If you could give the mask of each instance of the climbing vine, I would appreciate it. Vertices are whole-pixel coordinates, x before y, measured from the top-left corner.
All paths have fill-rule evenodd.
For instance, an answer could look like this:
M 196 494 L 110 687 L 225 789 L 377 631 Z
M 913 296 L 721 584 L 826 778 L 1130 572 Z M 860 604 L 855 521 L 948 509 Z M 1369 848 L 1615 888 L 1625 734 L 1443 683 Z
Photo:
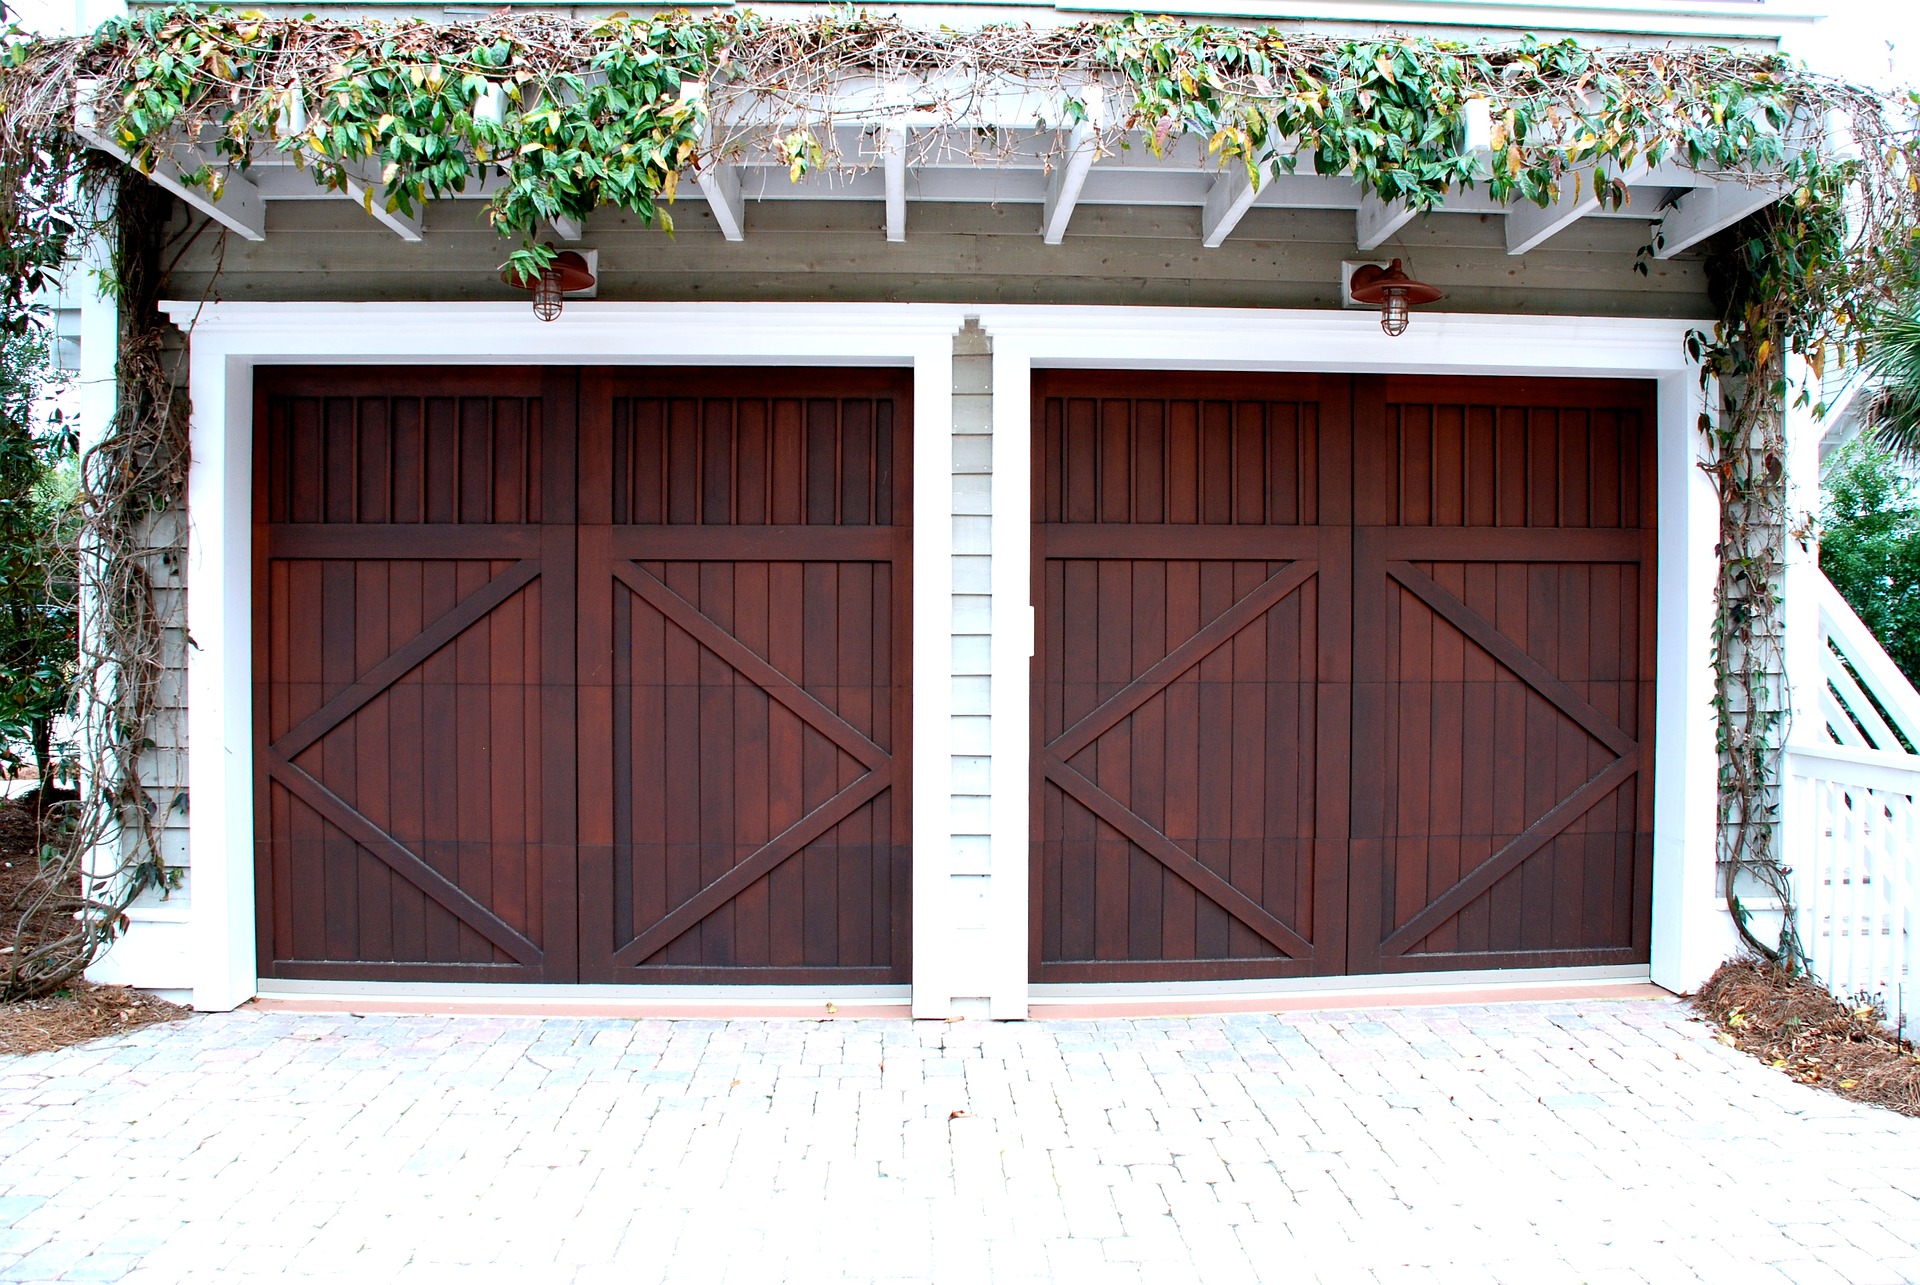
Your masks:
M 1721 238 L 1713 254 L 1721 320 L 1691 340 L 1710 406 L 1701 423 L 1722 510 L 1716 673 L 1721 735 L 1721 844 L 1729 904 L 1747 932 L 1740 891 L 1756 880 L 1785 896 L 1771 825 L 1784 700 L 1778 659 L 1779 570 L 1786 525 L 1781 417 L 1788 354 L 1811 358 L 1853 343 L 1876 311 L 1914 280 L 1920 192 L 1910 108 L 1773 55 L 1702 47 L 1589 47 L 1572 40 L 1474 44 L 1410 37 L 1360 39 L 1139 18 L 1042 28 L 1004 24 L 933 30 L 851 9 L 798 18 L 676 12 L 588 20 L 508 11 L 458 23 L 283 19 L 180 4 L 135 12 L 79 39 L 8 34 L 0 64 L 0 224 L 13 258 L 0 323 L 16 325 L 44 268 L 70 253 L 88 209 L 117 220 L 123 323 L 119 416 L 90 463 L 86 533 L 105 625 L 82 688 L 108 703 L 111 745 L 92 754 L 97 810 L 142 836 L 101 892 L 97 940 L 134 888 L 168 881 L 149 829 L 158 807 L 137 785 L 161 636 L 151 608 L 151 518 L 180 499 L 183 423 L 147 291 L 157 287 L 151 189 L 105 178 L 89 136 L 148 171 L 163 167 L 214 198 L 262 158 L 279 154 L 310 171 L 316 183 L 401 213 L 484 184 L 486 219 L 512 243 L 504 266 L 526 276 L 551 261 L 539 228 L 614 205 L 668 231 L 678 185 L 722 159 L 776 160 L 794 175 L 878 164 L 874 130 L 888 127 L 923 159 L 961 149 L 982 164 L 1017 147 L 1063 147 L 1068 129 L 1091 129 L 1103 150 L 1197 138 L 1222 166 L 1243 166 L 1255 182 L 1297 170 L 1349 174 L 1382 199 L 1429 211 L 1466 188 L 1539 205 L 1584 194 L 1618 209 L 1647 168 L 1671 164 L 1783 192 L 1785 199 Z M 1802 960 L 1790 922 L 1780 944 L 1751 943 L 1796 965 Z M 66 861 L 101 839 L 98 823 L 76 826 Z M 38 986 L 15 966 L 0 988 Z

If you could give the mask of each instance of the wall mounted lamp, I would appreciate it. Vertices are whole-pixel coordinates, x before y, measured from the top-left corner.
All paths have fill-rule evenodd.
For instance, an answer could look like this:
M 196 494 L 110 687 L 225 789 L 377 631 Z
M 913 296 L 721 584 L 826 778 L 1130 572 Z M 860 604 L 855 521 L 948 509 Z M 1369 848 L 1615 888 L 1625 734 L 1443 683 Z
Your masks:
M 561 315 L 565 294 L 593 289 L 596 278 L 585 256 L 573 250 L 557 251 L 553 261 L 536 277 L 524 277 L 509 269 L 502 272 L 502 279 L 506 284 L 532 292 L 534 314 L 542 321 L 553 321 Z
M 1440 289 L 1413 279 L 1404 272 L 1401 260 L 1396 258 L 1385 268 L 1375 264 L 1362 264 L 1352 270 L 1348 283 L 1348 293 L 1356 303 L 1380 307 L 1382 329 L 1387 335 L 1396 337 L 1406 332 L 1410 319 L 1410 308 L 1434 302 L 1445 297 Z

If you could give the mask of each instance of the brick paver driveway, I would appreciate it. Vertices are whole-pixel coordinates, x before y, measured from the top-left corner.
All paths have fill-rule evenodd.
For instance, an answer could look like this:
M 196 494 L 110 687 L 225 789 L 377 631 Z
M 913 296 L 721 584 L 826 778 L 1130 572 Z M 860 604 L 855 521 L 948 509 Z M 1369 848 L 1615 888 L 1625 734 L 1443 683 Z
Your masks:
M 1590 1001 L 1294 1015 L 1028 1024 L 364 1017 L 247 1013 L 213 1016 L 60 1053 L 0 1061 L 0 1280 L 213 1281 L 314 1274 L 356 1281 L 703 1281 L 1432 1282 L 1855 1282 L 1920 1280 L 1920 1124 L 1806 1089 L 1718 1044 L 1674 1002 Z

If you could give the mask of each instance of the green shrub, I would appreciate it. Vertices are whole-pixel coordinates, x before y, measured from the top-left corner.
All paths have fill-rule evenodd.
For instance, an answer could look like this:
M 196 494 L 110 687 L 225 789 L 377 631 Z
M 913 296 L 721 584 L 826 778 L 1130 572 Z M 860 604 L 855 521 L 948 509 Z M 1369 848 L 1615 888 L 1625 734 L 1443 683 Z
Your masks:
M 0 759 L 15 768 L 29 754 L 44 782 L 54 765 L 54 721 L 70 704 L 77 645 L 76 578 L 74 557 L 76 468 L 74 427 L 59 411 L 48 411 L 44 399 L 55 381 L 46 333 L 34 326 L 21 335 L 0 336 Z
M 1823 529 L 1820 559 L 1822 570 L 1909 678 L 1920 685 L 1920 487 L 1897 457 L 1867 434 L 1842 447 L 1830 464 L 1823 481 Z

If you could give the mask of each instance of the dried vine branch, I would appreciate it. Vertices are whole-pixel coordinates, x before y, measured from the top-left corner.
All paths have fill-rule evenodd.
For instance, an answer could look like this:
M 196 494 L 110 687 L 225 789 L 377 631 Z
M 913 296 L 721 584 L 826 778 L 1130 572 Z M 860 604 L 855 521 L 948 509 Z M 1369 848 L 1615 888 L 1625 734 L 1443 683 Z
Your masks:
M 140 762 L 148 750 L 166 658 L 162 621 L 154 599 L 153 564 L 179 560 L 179 540 L 155 539 L 154 519 L 183 502 L 187 461 L 186 414 L 165 359 L 157 302 L 163 279 L 158 258 L 162 230 L 173 214 L 171 201 L 143 178 L 119 166 L 96 166 L 71 176 L 75 210 L 111 209 L 112 218 L 74 218 L 67 236 L 112 235 L 113 275 L 121 311 L 115 419 L 82 459 L 78 499 L 81 521 L 78 589 L 83 620 L 74 685 L 81 726 L 79 797 L 48 809 L 49 829 L 58 842 L 42 855 L 37 875 L 4 910 L 15 946 L 0 974 L 0 999 L 45 994 L 78 976 L 126 925 L 126 909 L 141 892 L 175 882 L 158 848 L 159 804 L 141 786 Z

